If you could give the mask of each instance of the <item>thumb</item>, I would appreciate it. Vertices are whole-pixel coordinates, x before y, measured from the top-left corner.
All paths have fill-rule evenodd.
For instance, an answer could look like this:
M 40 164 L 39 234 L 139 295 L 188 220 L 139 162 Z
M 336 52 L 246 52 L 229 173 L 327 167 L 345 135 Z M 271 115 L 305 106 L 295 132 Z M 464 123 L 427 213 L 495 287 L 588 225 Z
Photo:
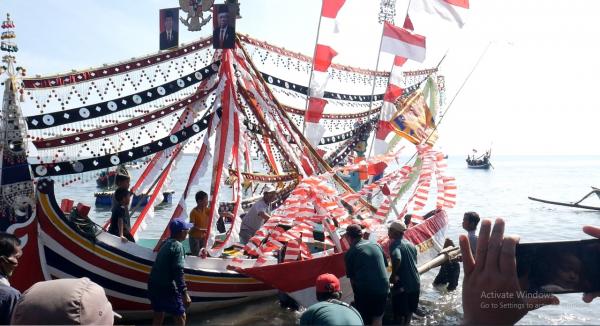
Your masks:
M 557 305 L 561 302 L 559 300 L 556 296 L 549 294 L 539 294 L 539 296 L 525 299 L 525 303 L 527 308 L 529 311 L 537 309 L 547 305 Z

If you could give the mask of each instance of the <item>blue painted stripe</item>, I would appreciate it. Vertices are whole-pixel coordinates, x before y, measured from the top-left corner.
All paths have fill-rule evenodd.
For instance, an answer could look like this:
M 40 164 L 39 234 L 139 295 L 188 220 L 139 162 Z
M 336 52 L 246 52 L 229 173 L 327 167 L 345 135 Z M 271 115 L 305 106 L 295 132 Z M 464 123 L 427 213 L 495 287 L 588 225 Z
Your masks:
M 142 289 L 128 285 L 115 281 L 94 273 L 79 266 L 66 259 L 51 249 L 45 246 L 44 251 L 47 265 L 48 265 L 62 272 L 79 278 L 82 277 L 87 277 L 104 288 L 116 292 L 140 298 L 148 298 L 147 293 L 147 289 Z M 201 302 L 222 301 L 240 299 L 246 296 L 226 297 L 204 297 L 192 296 L 192 302 Z

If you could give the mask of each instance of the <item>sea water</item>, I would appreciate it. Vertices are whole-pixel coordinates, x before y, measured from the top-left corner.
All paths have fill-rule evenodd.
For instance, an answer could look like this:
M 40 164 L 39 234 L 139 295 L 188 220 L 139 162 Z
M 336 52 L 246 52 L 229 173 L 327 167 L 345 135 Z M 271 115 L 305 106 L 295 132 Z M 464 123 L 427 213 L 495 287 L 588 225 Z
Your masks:
M 449 156 L 447 174 L 455 177 L 458 186 L 456 207 L 448 211 L 450 221 L 448 236 L 458 244 L 458 235 L 464 232 L 461 227 L 462 215 L 465 211 L 476 211 L 483 217 L 503 217 L 506 222 L 506 233 L 519 235 L 522 242 L 569 240 L 588 238 L 581 230 L 583 225 L 600 225 L 600 211 L 591 211 L 545 204 L 528 200 L 528 196 L 557 201 L 570 202 L 577 201 L 591 190 L 590 186 L 600 186 L 600 157 L 578 156 L 492 156 L 493 170 L 469 170 L 463 156 Z M 297 323 L 300 313 L 280 308 L 274 297 L 235 307 L 188 317 L 191 323 L 212 325 L 221 324 L 239 325 L 256 324 L 284 325 Z M 600 324 L 599 301 L 591 304 L 582 303 L 581 294 L 563 294 L 558 296 L 562 305 L 544 307 L 530 313 L 521 320 L 522 324 Z M 416 320 L 415 324 L 459 324 L 462 317 L 461 286 L 451 293 L 440 292 L 430 285 L 439 269 L 435 269 L 422 275 L 420 305 L 427 313 L 427 318 Z M 176 191 L 174 203 L 158 206 L 153 219 L 148 222 L 148 227 L 139 235 L 143 238 L 159 238 L 184 188 L 194 157 L 185 155 L 172 176 L 172 189 Z M 92 194 L 96 189 L 94 180 L 81 185 L 57 189 L 57 199 L 70 198 L 93 205 L 94 199 Z M 210 173 L 191 191 L 187 204 L 188 210 L 194 206 L 193 194 L 198 190 L 209 191 Z M 91 214 L 99 224 L 111 215 L 107 208 L 93 208 Z M 600 200 L 594 195 L 582 203 L 600 207 Z

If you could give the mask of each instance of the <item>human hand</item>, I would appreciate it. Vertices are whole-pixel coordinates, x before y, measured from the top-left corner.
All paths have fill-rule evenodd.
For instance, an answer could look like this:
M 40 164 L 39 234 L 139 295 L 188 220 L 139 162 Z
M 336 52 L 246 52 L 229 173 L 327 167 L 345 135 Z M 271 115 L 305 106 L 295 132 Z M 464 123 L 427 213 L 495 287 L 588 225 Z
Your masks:
M 583 229 L 584 232 L 589 235 L 600 239 L 600 227 L 592 226 L 584 226 Z M 584 293 L 583 296 L 582 300 L 587 303 L 588 303 L 592 302 L 594 298 L 599 297 L 600 297 L 600 292 L 592 292 L 590 293 Z
M 187 291 L 185 293 L 184 291 L 183 302 L 185 307 L 188 308 L 190 305 L 192 301 L 190 296 L 189 295 Z
M 459 241 L 462 254 L 464 275 L 462 296 L 464 315 L 463 324 L 496 324 L 511 325 L 516 323 L 530 311 L 549 304 L 559 304 L 559 299 L 552 295 L 539 295 L 535 298 L 524 298 L 517 276 L 515 251 L 518 238 L 513 236 L 504 237 L 504 223 L 503 219 L 497 219 L 490 236 L 491 220 L 483 219 L 477 244 L 476 259 L 471 253 L 468 237 L 461 234 Z

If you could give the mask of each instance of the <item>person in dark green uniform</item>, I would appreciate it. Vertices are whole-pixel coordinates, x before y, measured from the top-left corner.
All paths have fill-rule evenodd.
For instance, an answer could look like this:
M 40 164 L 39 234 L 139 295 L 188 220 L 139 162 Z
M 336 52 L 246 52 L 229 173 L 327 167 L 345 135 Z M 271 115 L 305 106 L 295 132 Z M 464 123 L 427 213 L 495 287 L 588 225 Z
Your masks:
M 342 294 L 339 280 L 334 274 L 322 274 L 317 277 L 316 284 L 316 295 L 319 302 L 309 307 L 302 315 L 300 319 L 300 325 L 363 325 L 363 321 L 359 312 L 354 308 L 348 304 L 339 300 Z
M 392 273 L 390 277 L 390 282 L 393 286 L 392 291 L 392 303 L 394 315 L 394 322 L 402 325 L 406 325 L 410 324 L 412 316 L 417 310 L 420 292 L 420 276 L 417 269 L 417 251 L 414 245 L 403 238 L 406 229 L 406 225 L 399 221 L 394 221 L 390 226 L 388 230 L 388 235 L 391 242 L 389 250 L 392 263 Z
M 185 253 L 182 243 L 186 238 L 193 224 L 184 221 L 179 219 L 174 219 L 169 224 L 169 228 L 171 236 L 168 240 L 163 243 L 158 253 L 152 268 L 148 282 L 148 294 L 154 314 L 153 317 L 153 325 L 160 325 L 164 322 L 165 313 L 172 315 L 174 324 L 179 325 L 185 325 L 186 319 L 185 309 L 191 304 L 191 299 L 188 293 L 184 279 L 184 261 Z
M 347 227 L 344 237 L 349 242 L 350 248 L 345 255 L 345 260 L 346 274 L 350 279 L 354 295 L 354 302 L 355 306 L 360 313 L 366 325 L 381 325 L 389 290 L 389 282 L 386 269 L 388 263 L 382 248 L 376 243 L 362 239 L 362 228 L 357 224 L 352 224 Z

